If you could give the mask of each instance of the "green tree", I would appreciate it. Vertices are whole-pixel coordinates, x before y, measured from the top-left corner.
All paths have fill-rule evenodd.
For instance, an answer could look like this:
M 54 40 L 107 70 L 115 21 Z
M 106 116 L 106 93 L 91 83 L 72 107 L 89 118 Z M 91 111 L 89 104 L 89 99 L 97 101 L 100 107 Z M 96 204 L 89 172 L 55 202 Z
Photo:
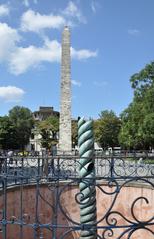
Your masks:
M 45 120 L 38 122 L 36 127 L 37 127 L 39 134 L 40 132 L 41 138 L 41 143 L 42 147 L 46 148 L 47 149 L 51 149 L 52 146 L 57 144 L 58 143 L 58 139 L 57 135 L 59 130 L 59 118 L 55 116 L 50 116 L 52 117 L 49 117 Z
M 11 149 L 15 147 L 14 136 L 14 128 L 11 123 L 8 116 L 3 116 L 5 117 L 0 117 L 0 148 L 6 150 Z
M 115 115 L 116 114 L 112 111 L 105 110 L 107 111 L 102 111 L 100 115 L 100 118 L 94 122 L 94 130 L 96 142 L 98 142 L 101 147 L 104 148 L 112 147 L 120 145 L 119 144 L 118 139 L 118 135 L 120 130 L 121 124 L 120 119 Z
M 122 146 L 126 148 L 144 149 L 148 149 L 150 147 L 154 147 L 154 62 L 153 62 L 145 66 L 140 72 L 133 75 L 130 80 L 132 88 L 134 89 L 134 97 L 132 103 L 128 107 L 121 115 L 122 125 L 121 130 L 119 136 L 119 140 Z
M 28 144 L 33 126 L 34 123 L 31 111 L 27 108 L 18 106 L 16 106 L 10 110 L 9 113 L 9 119 L 11 123 L 13 132 L 14 132 L 13 137 L 15 144 L 14 146 L 13 144 L 13 148 L 24 150 L 25 146 Z
M 154 87 L 154 62 L 150 62 L 152 63 L 146 65 L 142 70 L 137 73 L 136 73 L 132 76 L 130 80 L 132 88 L 134 89 L 135 96 L 144 96 L 145 92 L 147 95 L 147 91 L 152 88 Z
M 119 135 L 119 142 L 122 147 L 128 149 L 132 149 L 143 148 L 143 140 L 141 134 L 138 130 L 140 123 L 141 125 L 141 120 L 143 119 L 142 115 L 143 113 L 141 109 L 143 105 L 135 102 L 131 104 L 130 104 L 128 108 L 126 110 L 125 109 L 121 115 L 121 120 L 122 124 L 121 129 Z

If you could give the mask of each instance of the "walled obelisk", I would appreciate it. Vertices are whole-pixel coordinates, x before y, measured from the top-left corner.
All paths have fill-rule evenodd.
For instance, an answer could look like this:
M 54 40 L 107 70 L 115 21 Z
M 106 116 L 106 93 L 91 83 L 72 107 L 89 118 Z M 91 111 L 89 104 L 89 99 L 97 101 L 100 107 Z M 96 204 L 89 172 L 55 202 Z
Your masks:
M 59 139 L 59 151 L 62 152 L 70 152 L 72 149 L 71 129 L 71 65 L 70 46 L 70 32 L 69 28 L 65 25 L 62 35 L 62 45 L 61 64 L 61 90 L 60 109 L 60 120 Z

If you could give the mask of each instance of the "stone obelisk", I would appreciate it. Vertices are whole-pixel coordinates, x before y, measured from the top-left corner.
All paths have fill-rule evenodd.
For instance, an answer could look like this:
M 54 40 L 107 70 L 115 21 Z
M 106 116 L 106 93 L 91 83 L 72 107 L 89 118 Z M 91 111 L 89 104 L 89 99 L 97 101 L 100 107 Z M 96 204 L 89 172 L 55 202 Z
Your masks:
M 71 129 L 71 65 L 70 46 L 70 32 L 69 28 L 65 25 L 62 35 L 62 45 L 61 64 L 61 90 L 60 109 L 60 120 L 59 139 L 59 151 L 63 153 L 71 152 L 72 148 Z

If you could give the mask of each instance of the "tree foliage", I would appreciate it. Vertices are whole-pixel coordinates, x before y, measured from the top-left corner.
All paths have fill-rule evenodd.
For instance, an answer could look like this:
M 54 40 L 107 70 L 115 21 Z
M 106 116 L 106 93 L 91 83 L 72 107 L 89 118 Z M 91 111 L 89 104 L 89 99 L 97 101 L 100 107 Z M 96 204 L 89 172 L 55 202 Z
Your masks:
M 7 116 L 3 116 L 5 117 L 0 117 L 0 148 L 4 149 L 5 150 L 10 149 L 15 147 L 14 136 L 14 128 L 10 121 L 9 117 Z
M 59 118 L 55 116 L 51 116 L 44 120 L 37 123 L 37 128 L 41 136 L 41 143 L 42 147 L 47 149 L 51 149 L 52 146 L 57 144 L 58 143 L 58 139 L 57 135 L 59 130 Z
M 19 149 L 23 150 L 26 145 L 28 144 L 31 133 L 31 130 L 33 126 L 33 119 L 31 111 L 27 108 L 18 106 L 16 106 L 10 110 L 8 116 L 1 117 L 0 120 L 0 144 L 3 149 Z
M 122 126 L 119 137 L 119 140 L 122 146 L 126 148 L 143 149 L 149 149 L 149 147 L 154 147 L 154 62 L 145 66 L 140 72 L 133 75 L 130 80 L 132 88 L 134 89 L 134 95 L 133 102 L 129 105 L 127 109 L 122 112 L 121 117 L 122 122 Z
M 104 148 L 112 147 L 120 145 L 119 144 L 118 139 L 118 135 L 120 130 L 121 124 L 120 119 L 115 115 L 116 114 L 112 111 L 105 110 L 107 111 L 102 111 L 100 115 L 100 118 L 94 122 L 94 130 L 96 142 L 98 142 L 101 147 Z
M 143 96 L 145 92 L 146 94 L 148 90 L 151 89 L 152 86 L 154 86 L 154 62 L 150 62 L 152 63 L 146 65 L 141 71 L 138 72 L 140 73 L 135 73 L 131 78 L 130 80 L 132 88 L 134 89 L 135 93 L 135 95 Z
M 14 136 L 13 136 L 16 143 L 16 148 L 21 149 L 23 150 L 26 145 L 28 144 L 31 133 L 31 130 L 33 126 L 33 122 L 34 123 L 31 111 L 27 108 L 18 106 L 15 106 L 14 108 L 9 111 L 9 118 L 11 123 L 13 127 L 14 132 Z

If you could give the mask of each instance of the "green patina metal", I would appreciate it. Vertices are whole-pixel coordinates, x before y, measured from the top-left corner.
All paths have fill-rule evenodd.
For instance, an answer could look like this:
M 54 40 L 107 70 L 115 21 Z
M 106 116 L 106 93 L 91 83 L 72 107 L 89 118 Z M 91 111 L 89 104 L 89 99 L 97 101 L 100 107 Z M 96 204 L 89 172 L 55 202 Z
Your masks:
M 80 221 L 83 227 L 83 230 L 81 230 L 80 239 L 96 239 L 97 237 L 96 222 L 96 199 L 95 178 L 94 153 L 94 145 L 93 128 L 93 124 L 92 120 L 85 121 L 82 117 L 78 122 L 78 136 L 79 154 L 80 158 L 79 165 L 79 175 L 81 179 L 79 186 L 80 190 Z

